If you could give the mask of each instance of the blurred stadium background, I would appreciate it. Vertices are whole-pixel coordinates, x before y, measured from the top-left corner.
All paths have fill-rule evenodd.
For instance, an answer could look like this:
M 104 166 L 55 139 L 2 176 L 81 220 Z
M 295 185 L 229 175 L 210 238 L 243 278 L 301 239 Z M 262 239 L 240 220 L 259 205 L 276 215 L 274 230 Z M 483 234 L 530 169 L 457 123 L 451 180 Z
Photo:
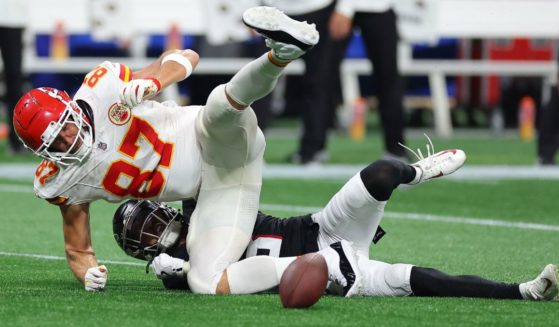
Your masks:
M 405 102 L 408 146 L 415 148 L 425 146 L 424 132 L 432 137 L 436 148 L 462 147 L 468 155 L 467 166 L 449 180 L 432 182 L 421 191 L 400 192 L 387 211 L 389 235 L 372 254 L 389 262 L 400 261 L 434 266 L 456 273 L 472 273 L 507 281 L 532 279 L 547 262 L 559 263 L 557 206 L 554 202 L 559 194 L 559 168 L 537 165 L 537 132 L 539 113 L 558 77 L 559 0 L 395 0 L 401 38 L 399 65 L 406 82 Z M 0 212 L 0 264 L 0 325 L 94 325 L 107 324 L 136 325 L 182 323 L 190 324 L 253 325 L 274 321 L 281 325 L 362 325 L 366 323 L 409 325 L 511 325 L 546 325 L 557 316 L 557 302 L 548 305 L 456 299 L 324 299 L 308 312 L 284 312 L 275 296 L 264 295 L 248 299 L 233 297 L 216 299 L 165 291 L 152 275 L 145 277 L 139 264 L 121 254 L 112 240 L 109 217 L 92 221 L 94 241 L 100 259 L 116 262 L 110 269 L 113 277 L 105 294 L 84 294 L 63 261 L 62 235 L 57 209 L 33 198 L 31 183 L 38 160 L 29 155 L 8 155 L 6 109 L 3 100 L 0 104 Z M 75 92 L 86 72 L 106 58 L 140 69 L 167 48 L 194 48 L 210 44 L 259 42 L 240 23 L 241 12 L 259 1 L 175 0 L 29 0 L 23 63 L 27 88 L 47 85 Z M 322 206 L 347 177 L 383 154 L 372 81 L 367 76 L 372 68 L 365 57 L 359 31 L 355 31 L 341 68 L 341 102 L 328 146 L 329 160 L 320 166 L 304 167 L 285 164 L 285 158 L 296 149 L 300 126 L 292 111 L 282 107 L 281 95 L 276 96 L 272 107 L 277 116 L 267 132 L 265 183 L 262 197 L 263 207 L 274 214 L 293 215 Z M 236 72 L 249 58 L 223 55 L 202 57 L 195 75 L 218 79 Z M 193 85 L 188 80 L 169 90 L 162 96 L 188 104 Z M 116 206 L 105 203 L 94 205 L 95 214 L 111 216 Z M 288 67 L 287 74 L 304 74 L 304 65 L 298 61 Z M 155 306 L 164 318 L 151 317 L 145 308 Z M 0 96 L 4 94 L 5 84 L 0 84 Z

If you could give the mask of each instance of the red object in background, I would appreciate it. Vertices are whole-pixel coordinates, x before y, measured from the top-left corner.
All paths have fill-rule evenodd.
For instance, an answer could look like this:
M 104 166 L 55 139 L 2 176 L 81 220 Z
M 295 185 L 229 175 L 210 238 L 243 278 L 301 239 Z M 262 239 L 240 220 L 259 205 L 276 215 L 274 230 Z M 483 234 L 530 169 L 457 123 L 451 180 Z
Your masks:
M 167 35 L 165 47 L 165 50 L 183 49 L 183 41 L 181 32 L 178 25 L 175 23 L 173 23 Z
M 525 61 L 552 61 L 554 57 L 554 49 L 552 40 L 538 40 L 522 38 L 508 40 L 500 40 L 486 41 L 487 59 L 497 61 L 502 60 Z M 501 85 L 499 76 L 492 75 L 487 78 L 486 103 L 491 106 L 495 106 L 500 103 Z

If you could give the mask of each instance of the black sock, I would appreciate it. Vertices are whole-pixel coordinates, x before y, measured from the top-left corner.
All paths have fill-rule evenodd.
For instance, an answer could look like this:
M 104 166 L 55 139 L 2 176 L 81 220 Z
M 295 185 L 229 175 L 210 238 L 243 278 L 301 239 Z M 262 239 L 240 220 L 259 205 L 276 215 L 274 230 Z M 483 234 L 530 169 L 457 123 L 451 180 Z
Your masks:
M 378 160 L 369 165 L 360 172 L 360 176 L 368 192 L 378 201 L 387 201 L 390 197 L 393 191 L 399 184 L 411 182 L 415 177 L 417 171 L 412 167 L 399 161 L 391 160 Z
M 484 279 L 478 276 L 465 275 L 461 276 L 451 276 L 435 269 L 418 267 L 414 266 L 411 271 L 410 283 L 414 296 L 421 296 L 444 297 L 470 297 L 500 299 L 522 299 L 518 284 L 508 284 L 496 282 Z

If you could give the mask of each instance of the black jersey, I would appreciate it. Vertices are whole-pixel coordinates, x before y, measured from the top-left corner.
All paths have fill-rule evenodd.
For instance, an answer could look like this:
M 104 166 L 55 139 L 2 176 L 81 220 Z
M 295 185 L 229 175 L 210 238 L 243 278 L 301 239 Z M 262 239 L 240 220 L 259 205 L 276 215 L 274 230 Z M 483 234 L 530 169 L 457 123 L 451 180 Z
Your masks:
M 261 255 L 265 255 L 277 257 L 286 257 L 297 256 L 318 251 L 318 241 L 319 225 L 312 220 L 311 214 L 301 216 L 286 218 L 278 218 L 258 212 L 251 240 L 248 245 L 246 250 L 241 259 Z M 184 223 L 181 238 L 186 239 L 187 232 L 191 214 L 194 210 L 196 204 L 194 200 L 184 200 L 183 205 Z M 187 289 L 188 286 L 185 279 L 167 278 L 163 280 L 165 287 L 175 289 Z M 189 258 L 184 241 L 168 254 L 174 257 L 189 261 Z M 372 243 L 376 243 L 385 233 L 379 225 Z
M 318 246 L 317 241 L 319 228 L 318 224 L 313 222 L 310 214 L 302 216 L 286 218 L 278 218 L 259 212 L 258 213 L 253 232 L 252 237 L 242 258 L 252 257 L 258 255 L 265 255 L 277 257 L 284 257 L 297 256 L 318 251 Z M 188 261 L 189 257 L 185 246 L 179 246 L 172 254 L 175 257 Z M 190 212 L 185 209 L 185 220 L 188 221 Z M 189 228 L 186 223 L 183 228 Z
M 318 246 L 317 241 L 319 228 L 318 224 L 313 222 L 310 214 L 302 216 L 286 218 L 284 219 L 275 217 L 259 212 L 257 218 L 253 232 L 252 238 L 245 253 L 245 257 L 250 257 L 258 255 L 267 255 L 277 257 L 284 257 L 297 256 L 318 251 Z
M 319 228 L 318 224 L 313 222 L 310 214 L 302 216 L 286 218 L 278 218 L 258 212 L 251 240 L 246 250 L 241 259 L 258 255 L 265 255 L 279 257 L 299 256 L 304 254 L 318 251 L 318 245 L 317 241 Z M 166 288 L 171 289 L 188 289 L 188 285 L 186 279 L 171 277 L 162 280 Z M 171 256 L 185 260 L 190 260 L 185 245 L 176 247 Z M 183 204 L 183 210 L 186 224 L 182 224 L 186 232 L 188 226 L 189 219 L 194 207 L 185 208 Z M 181 236 L 187 234 L 182 232 Z

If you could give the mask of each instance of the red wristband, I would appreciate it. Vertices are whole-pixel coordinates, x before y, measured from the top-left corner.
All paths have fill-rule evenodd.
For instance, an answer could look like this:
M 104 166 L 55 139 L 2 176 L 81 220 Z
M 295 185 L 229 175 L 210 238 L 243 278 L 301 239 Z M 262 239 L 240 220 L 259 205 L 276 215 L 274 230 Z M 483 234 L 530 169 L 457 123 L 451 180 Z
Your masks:
M 156 78 L 150 78 L 148 79 L 152 80 L 157 87 L 157 91 L 158 93 L 161 89 L 161 82 Z

